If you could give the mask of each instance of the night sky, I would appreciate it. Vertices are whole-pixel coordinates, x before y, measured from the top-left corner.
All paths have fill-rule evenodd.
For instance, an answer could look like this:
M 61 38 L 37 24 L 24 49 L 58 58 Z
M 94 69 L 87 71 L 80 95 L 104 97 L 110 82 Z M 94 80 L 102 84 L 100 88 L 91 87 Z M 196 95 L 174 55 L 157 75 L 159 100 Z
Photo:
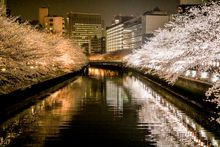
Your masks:
M 109 26 L 114 15 L 120 14 L 123 15 L 132 15 L 137 16 L 142 14 L 143 12 L 151 10 L 158 6 L 161 10 L 167 11 L 169 13 L 175 13 L 177 7 L 179 3 L 179 0 L 8 0 L 8 6 L 11 11 L 12 15 L 20 16 L 24 20 L 37 20 L 38 18 L 38 8 L 44 6 L 50 7 L 49 8 L 49 14 L 52 15 L 58 15 L 65 16 L 66 13 L 71 11 L 73 12 L 96 13 L 97 13 L 101 14 L 103 19 L 104 19 L 106 26 Z

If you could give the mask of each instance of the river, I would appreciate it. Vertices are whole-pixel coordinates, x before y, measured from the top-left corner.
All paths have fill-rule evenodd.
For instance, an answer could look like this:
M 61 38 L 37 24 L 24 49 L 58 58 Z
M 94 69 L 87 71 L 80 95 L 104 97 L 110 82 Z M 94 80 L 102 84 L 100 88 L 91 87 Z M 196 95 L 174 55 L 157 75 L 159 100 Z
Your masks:
M 6 120 L 0 124 L 0 146 L 65 146 L 80 146 L 84 147 L 88 146 L 119 147 L 143 147 L 156 146 L 160 147 L 187 146 L 220 146 L 220 135 L 219 124 L 212 120 L 212 116 L 210 116 L 198 109 L 186 103 L 162 88 L 157 86 L 146 78 L 133 72 L 124 72 L 117 70 L 103 69 L 90 67 L 86 75 L 75 76 L 73 81 L 62 88 L 52 93 L 44 99 L 37 101 L 34 105 L 30 106 L 21 112 Z

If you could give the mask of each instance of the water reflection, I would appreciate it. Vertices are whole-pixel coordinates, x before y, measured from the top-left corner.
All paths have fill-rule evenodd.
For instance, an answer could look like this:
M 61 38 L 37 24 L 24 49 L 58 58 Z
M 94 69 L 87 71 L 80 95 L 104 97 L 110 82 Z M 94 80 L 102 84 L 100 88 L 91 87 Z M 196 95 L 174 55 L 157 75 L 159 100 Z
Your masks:
M 58 91 L 52 94 L 44 100 L 18 114 L 13 118 L 1 124 L 0 129 L 0 146 L 14 145 L 17 146 L 23 146 L 23 142 L 24 143 L 29 141 L 31 146 L 43 146 L 46 137 L 52 136 L 57 137 L 59 133 L 59 126 L 65 126 L 67 122 L 72 120 L 71 116 L 73 113 L 77 113 L 78 107 L 76 104 L 79 99 L 73 99 L 81 92 L 75 91 L 70 90 L 76 87 L 80 81 L 80 78 L 73 83 Z M 76 111 L 71 111 L 74 109 Z
M 126 77 L 124 81 L 124 86 L 130 91 L 132 99 L 141 106 L 139 110 L 139 126 L 142 127 L 150 126 L 151 133 L 150 136 L 146 136 L 146 139 L 153 139 L 157 142 L 157 146 L 176 146 L 177 144 L 187 146 L 220 146 L 220 138 L 216 138 L 213 134 L 205 130 L 202 126 L 198 124 L 175 106 L 162 97 L 147 84 L 145 84 L 137 78 L 133 76 L 130 77 Z
M 98 79 L 102 79 L 106 77 L 114 77 L 119 76 L 119 71 L 115 70 L 114 71 L 112 70 L 107 70 L 109 69 L 101 70 L 97 68 L 91 67 L 88 69 L 88 76 L 97 78 Z
M 26 110 L 0 125 L 0 146 L 5 146 L 7 145 L 16 146 L 84 146 L 88 145 L 101 146 L 124 146 L 128 147 L 156 146 L 162 147 L 167 146 L 220 146 L 219 138 L 212 134 L 178 108 L 175 104 L 180 104 L 180 101 L 169 94 L 154 86 L 147 81 L 131 73 L 122 75 L 118 72 L 114 72 L 109 70 L 90 68 L 88 71 L 88 76 L 82 76 L 70 84 L 54 93 L 48 97 Z M 193 109 L 181 103 L 188 111 Z M 175 103 L 170 103 L 167 97 L 172 98 Z

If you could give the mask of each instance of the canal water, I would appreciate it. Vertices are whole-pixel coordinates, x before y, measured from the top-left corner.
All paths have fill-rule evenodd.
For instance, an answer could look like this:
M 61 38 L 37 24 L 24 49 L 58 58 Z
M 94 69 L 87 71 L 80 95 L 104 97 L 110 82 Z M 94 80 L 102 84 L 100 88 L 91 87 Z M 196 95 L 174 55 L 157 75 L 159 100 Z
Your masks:
M 186 103 L 177 97 L 159 87 L 144 77 L 131 72 L 124 72 L 113 70 L 94 68 L 90 67 L 86 75 L 78 76 L 72 82 L 31 106 L 0 124 L 0 146 L 30 146 L 58 146 L 85 147 L 89 146 L 116 147 L 143 147 L 156 146 L 160 147 L 187 146 L 220 146 L 220 135 L 219 124 L 213 118 L 202 111 Z

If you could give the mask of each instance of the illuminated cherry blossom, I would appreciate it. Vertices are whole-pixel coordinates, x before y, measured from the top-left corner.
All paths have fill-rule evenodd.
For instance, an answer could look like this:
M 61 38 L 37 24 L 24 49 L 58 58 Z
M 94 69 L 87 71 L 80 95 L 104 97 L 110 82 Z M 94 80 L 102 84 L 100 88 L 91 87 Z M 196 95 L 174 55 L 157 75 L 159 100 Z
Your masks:
M 213 65 L 212 63 L 215 62 L 219 65 L 220 53 L 220 4 L 217 2 L 211 2 L 213 3 L 203 4 L 202 6 L 191 8 L 188 13 L 184 14 L 177 14 L 172 16 L 170 22 L 166 24 L 164 28 L 159 29 L 154 33 L 155 37 L 153 37 L 150 41 L 145 43 L 142 47 L 143 48 L 133 51 L 133 54 L 129 55 L 124 58 L 126 65 L 132 67 L 141 69 L 148 73 L 155 74 L 173 85 L 179 76 L 183 76 L 185 72 L 190 69 L 196 70 L 198 72 L 202 72 L 206 71 L 214 75 L 216 80 L 213 87 L 208 90 L 206 94 L 209 97 L 212 93 L 216 98 L 220 97 L 219 93 L 220 89 L 220 81 L 217 81 L 219 76 L 219 67 Z M 215 101 L 219 101 L 217 98 Z
M 70 40 L 58 35 L 43 33 L 45 32 L 40 32 L 35 29 L 27 24 L 19 24 L 15 22 L 15 18 L 6 18 L 3 14 L 1 9 L 0 14 L 2 14 L 0 17 L 0 80 L 0 94 L 8 93 L 12 91 L 20 88 L 24 88 L 31 85 L 56 77 L 61 76 L 64 74 L 79 70 L 85 65 L 87 64 L 87 59 L 82 50 Z

